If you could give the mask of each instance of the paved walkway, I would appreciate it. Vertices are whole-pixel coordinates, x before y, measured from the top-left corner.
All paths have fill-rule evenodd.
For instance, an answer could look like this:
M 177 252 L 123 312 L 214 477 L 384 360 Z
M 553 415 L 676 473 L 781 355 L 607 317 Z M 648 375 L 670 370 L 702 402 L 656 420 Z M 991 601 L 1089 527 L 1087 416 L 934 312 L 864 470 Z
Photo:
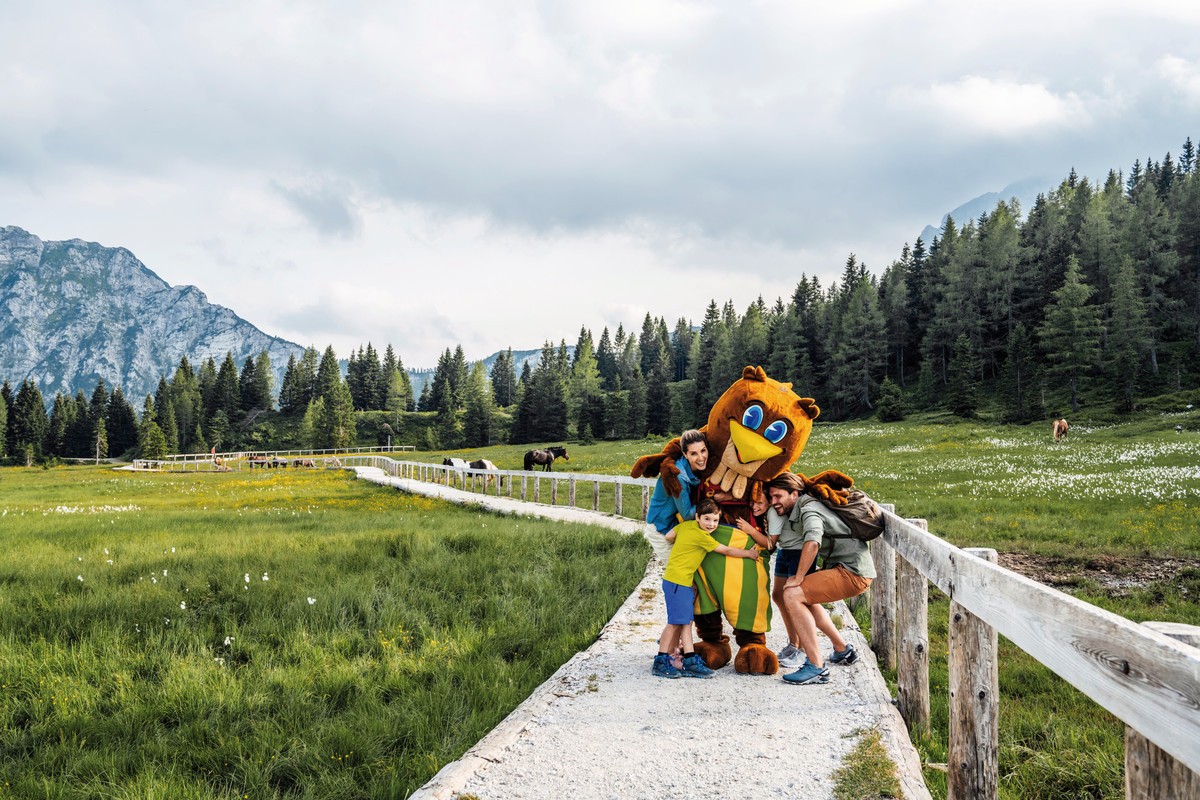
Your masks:
M 413 798 L 453 798 L 463 794 L 486 798 L 705 798 L 734 796 L 832 798 L 833 774 L 864 730 L 878 730 L 899 772 L 906 799 L 929 797 L 920 775 L 919 762 L 865 640 L 844 606 L 836 606 L 846 638 L 863 654 L 856 666 L 831 668 L 832 682 L 822 686 L 791 686 L 777 676 L 739 676 L 729 665 L 712 680 L 664 680 L 651 676 L 649 668 L 665 618 L 659 585 L 663 564 L 652 558 L 644 578 L 590 647 L 567 662 L 488 735 L 414 794 Z M 393 478 L 374 468 L 356 468 L 358 477 L 405 491 L 510 513 L 605 525 L 626 533 L 641 535 L 641 523 L 571 507 L 541 505 L 460 491 L 446 486 Z M 785 642 L 781 623 L 767 637 L 773 650 Z

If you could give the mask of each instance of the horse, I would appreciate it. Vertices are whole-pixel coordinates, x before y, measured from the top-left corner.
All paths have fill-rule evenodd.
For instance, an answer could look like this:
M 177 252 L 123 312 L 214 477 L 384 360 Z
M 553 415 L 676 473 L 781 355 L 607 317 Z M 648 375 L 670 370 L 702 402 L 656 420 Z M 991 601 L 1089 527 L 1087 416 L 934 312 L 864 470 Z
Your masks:
M 1067 437 L 1069 425 L 1065 418 L 1060 418 L 1052 422 L 1052 433 L 1055 442 L 1059 441 Z
M 471 465 L 465 459 L 449 457 L 444 458 L 442 463 L 443 465 L 457 469 L 467 469 Z
M 498 469 L 494 463 L 485 459 L 480 459 L 469 462 L 469 467 L 473 470 L 483 470 L 494 471 Z M 492 482 L 495 476 L 487 475 L 486 482 Z M 500 487 L 503 488 L 503 478 L 501 475 L 500 480 Z
M 544 449 L 537 449 L 528 451 L 524 457 L 524 469 L 528 471 L 532 470 L 536 464 L 544 467 L 544 471 L 552 471 L 552 465 L 555 459 L 562 458 L 569 461 L 569 457 L 565 446 L 557 446 Z

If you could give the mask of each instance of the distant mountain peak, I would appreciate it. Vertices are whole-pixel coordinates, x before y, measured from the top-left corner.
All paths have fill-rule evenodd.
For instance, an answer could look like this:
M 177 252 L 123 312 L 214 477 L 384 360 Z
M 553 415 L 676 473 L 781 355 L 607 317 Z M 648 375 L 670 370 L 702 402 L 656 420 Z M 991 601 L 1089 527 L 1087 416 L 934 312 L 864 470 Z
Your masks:
M 161 376 L 172 374 L 182 355 L 197 365 L 210 356 L 220 361 L 228 351 L 240 366 L 246 358 L 267 350 L 278 378 L 290 355 L 302 355 L 304 348 L 265 333 L 225 307 L 209 303 L 204 292 L 194 286 L 173 287 L 137 259 L 129 249 L 107 247 L 83 240 L 45 241 L 19 227 L 0 227 L 0 377 L 15 384 L 32 377 L 48 400 L 58 391 L 91 390 L 101 377 L 111 386 L 119 386 L 132 401 L 154 391 Z
M 1027 178 L 1011 184 L 996 192 L 988 192 L 966 202 L 944 215 L 937 226 L 927 225 L 919 235 L 927 248 L 935 236 L 941 238 L 947 218 L 953 218 L 957 225 L 976 220 L 983 214 L 990 214 L 1001 200 L 1007 202 L 1015 197 L 1018 201 L 1023 215 L 1031 207 L 1038 194 L 1048 191 L 1049 182 L 1042 178 Z

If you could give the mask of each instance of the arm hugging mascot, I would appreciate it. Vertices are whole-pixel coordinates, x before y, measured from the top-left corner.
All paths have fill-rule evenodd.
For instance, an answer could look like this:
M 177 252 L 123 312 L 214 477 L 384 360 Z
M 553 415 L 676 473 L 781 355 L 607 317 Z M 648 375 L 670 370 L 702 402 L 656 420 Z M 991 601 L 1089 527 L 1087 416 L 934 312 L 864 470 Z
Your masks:
M 699 491 L 719 501 L 723 521 L 713 538 L 738 549 L 754 546 L 747 535 L 733 527 L 737 518 L 749 518 L 751 501 L 764 495 L 764 484 L 788 470 L 803 451 L 820 410 L 813 399 L 799 397 L 789 384 L 770 379 L 761 367 L 746 366 L 741 376 L 713 405 L 704 428 L 710 456 Z M 731 661 L 732 653 L 728 636 L 723 633 L 722 613 L 732 626 L 739 651 L 733 665 L 738 673 L 773 674 L 779 670 L 777 656 L 766 647 L 766 632 L 770 629 L 771 611 L 769 563 L 710 554 L 705 558 L 697 577 L 696 650 L 710 668 L 719 669 Z M 677 497 L 682 489 L 675 463 L 682 453 L 678 438 L 669 441 L 660 453 L 644 456 L 633 463 L 631 476 L 661 477 L 665 491 Z M 832 504 L 843 504 L 852 479 L 843 473 L 830 470 L 804 480 L 806 491 Z

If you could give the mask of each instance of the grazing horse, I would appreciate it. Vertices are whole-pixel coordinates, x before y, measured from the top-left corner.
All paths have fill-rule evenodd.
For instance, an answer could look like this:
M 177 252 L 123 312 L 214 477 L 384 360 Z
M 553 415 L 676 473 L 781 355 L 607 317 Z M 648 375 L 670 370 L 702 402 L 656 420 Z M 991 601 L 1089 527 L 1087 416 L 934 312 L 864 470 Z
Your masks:
M 494 463 L 485 459 L 480 459 L 469 462 L 469 467 L 473 470 L 487 470 L 494 471 L 498 469 Z M 496 476 L 486 475 L 486 482 L 491 483 Z M 500 480 L 500 487 L 503 488 L 503 478 L 501 475 Z
M 443 465 L 457 469 L 467 469 L 471 465 L 464 459 L 459 458 L 445 457 L 442 463 Z
M 1053 437 L 1056 442 L 1066 438 L 1069 430 L 1069 424 L 1065 418 L 1061 418 L 1053 421 L 1052 428 Z
M 543 466 L 546 472 L 552 471 L 552 465 L 555 459 L 560 457 L 569 461 L 569 457 L 565 446 L 557 446 L 544 449 L 537 449 L 528 451 L 524 457 L 524 469 L 528 471 L 533 469 L 535 465 Z

